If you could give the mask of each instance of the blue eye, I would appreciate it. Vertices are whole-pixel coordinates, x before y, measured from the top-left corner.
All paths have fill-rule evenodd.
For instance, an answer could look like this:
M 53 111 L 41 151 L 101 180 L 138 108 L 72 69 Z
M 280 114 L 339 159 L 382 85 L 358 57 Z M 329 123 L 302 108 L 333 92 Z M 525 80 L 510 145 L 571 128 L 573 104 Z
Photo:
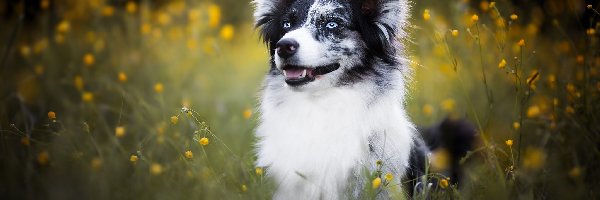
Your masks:
M 283 24 L 283 28 L 286 29 L 290 28 L 291 27 L 291 23 L 289 22 L 284 22 Z
M 338 26 L 339 25 L 335 22 L 329 22 L 326 24 L 326 28 L 331 29 L 337 28 Z

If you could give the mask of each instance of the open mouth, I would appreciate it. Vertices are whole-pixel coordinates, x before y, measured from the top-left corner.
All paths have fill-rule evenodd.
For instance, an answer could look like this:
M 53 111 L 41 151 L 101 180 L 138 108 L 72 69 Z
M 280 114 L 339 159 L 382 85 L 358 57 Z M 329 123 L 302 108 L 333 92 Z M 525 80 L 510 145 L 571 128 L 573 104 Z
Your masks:
M 339 63 L 332 64 L 321 66 L 313 68 L 309 67 L 293 65 L 285 65 L 282 70 L 285 78 L 286 83 L 291 86 L 299 86 L 315 80 L 315 77 L 322 75 L 327 74 L 336 70 L 340 67 Z

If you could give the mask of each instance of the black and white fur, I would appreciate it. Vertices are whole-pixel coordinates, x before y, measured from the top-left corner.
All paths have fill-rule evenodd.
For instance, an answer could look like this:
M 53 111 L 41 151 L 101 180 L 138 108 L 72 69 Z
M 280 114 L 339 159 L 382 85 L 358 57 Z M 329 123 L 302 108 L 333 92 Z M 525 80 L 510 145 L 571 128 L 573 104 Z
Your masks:
M 370 180 L 363 180 L 363 169 L 376 170 L 376 160 L 381 160 L 383 174 L 390 173 L 394 175 L 394 184 L 398 184 L 414 163 L 409 163 L 411 156 L 422 142 L 408 116 L 405 109 L 406 81 L 411 74 L 400 38 L 407 37 L 404 29 L 407 25 L 410 7 L 408 0 L 254 0 L 256 24 L 270 52 L 270 70 L 266 78 L 260 102 L 260 115 L 257 130 L 257 166 L 265 167 L 268 175 L 276 181 L 278 186 L 274 199 L 335 199 L 361 197 L 360 191 L 366 182 L 370 185 Z

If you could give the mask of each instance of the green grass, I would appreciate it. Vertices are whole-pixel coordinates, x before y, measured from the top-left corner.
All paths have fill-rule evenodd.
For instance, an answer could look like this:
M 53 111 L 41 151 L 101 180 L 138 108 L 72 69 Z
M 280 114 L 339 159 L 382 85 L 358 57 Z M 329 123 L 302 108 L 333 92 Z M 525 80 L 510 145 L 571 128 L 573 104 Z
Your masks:
M 51 1 L 49 9 L 40 9 L 32 20 L 20 20 L 15 15 L 2 19 L 0 93 L 0 174 L 1 178 L 0 196 L 12 199 L 59 199 L 83 197 L 97 199 L 270 199 L 275 185 L 254 167 L 253 129 L 256 124 L 256 99 L 264 75 L 268 69 L 268 55 L 252 25 L 250 8 L 246 4 L 234 5 L 216 4 L 204 1 L 140 2 L 133 13 L 127 3 L 106 5 L 101 1 L 65 1 Z M 518 6 L 500 0 L 491 8 L 489 3 L 456 1 L 448 2 L 418 2 L 413 4 L 413 24 L 408 45 L 415 72 L 407 105 L 411 117 L 417 124 L 426 125 L 435 123 L 447 116 L 467 118 L 476 125 L 480 142 L 462 161 L 467 172 L 459 187 L 453 185 L 416 194 L 413 198 L 422 199 L 428 196 L 436 199 L 597 198 L 599 145 L 600 59 L 598 48 L 600 27 L 598 10 L 585 8 L 583 1 L 552 1 L 541 5 L 524 3 Z M 366 188 L 369 195 L 388 190 L 396 194 L 393 184 L 386 184 L 384 174 L 370 171 L 368 179 L 382 178 L 383 182 L 378 189 Z M 433 169 L 424 180 L 436 181 L 445 178 Z M 206 137 L 209 145 L 200 145 L 199 140 Z M 502 59 L 507 62 L 503 68 L 498 67 Z M 471 20 L 473 13 L 478 15 L 478 21 Z M 191 151 L 193 158 L 186 157 L 186 151 Z M 430 16 L 424 20 L 425 8 Z M 48 117 L 51 110 L 57 118 Z M 5 4 L 0 13 L 7 13 Z M 441 151 L 433 154 L 442 158 Z M 509 17 L 514 11 L 517 19 Z M 525 45 L 517 45 L 522 38 Z M 171 121 L 177 115 L 177 124 Z

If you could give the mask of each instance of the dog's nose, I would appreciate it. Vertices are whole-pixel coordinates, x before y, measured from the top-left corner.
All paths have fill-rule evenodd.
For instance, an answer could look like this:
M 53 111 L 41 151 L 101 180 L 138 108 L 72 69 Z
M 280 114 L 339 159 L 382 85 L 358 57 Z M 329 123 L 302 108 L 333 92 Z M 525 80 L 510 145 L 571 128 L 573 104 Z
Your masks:
M 297 41 L 287 38 L 289 39 L 283 39 L 277 42 L 276 46 L 277 48 L 277 53 L 280 57 L 284 58 L 288 58 L 294 55 L 299 47 L 299 45 Z

